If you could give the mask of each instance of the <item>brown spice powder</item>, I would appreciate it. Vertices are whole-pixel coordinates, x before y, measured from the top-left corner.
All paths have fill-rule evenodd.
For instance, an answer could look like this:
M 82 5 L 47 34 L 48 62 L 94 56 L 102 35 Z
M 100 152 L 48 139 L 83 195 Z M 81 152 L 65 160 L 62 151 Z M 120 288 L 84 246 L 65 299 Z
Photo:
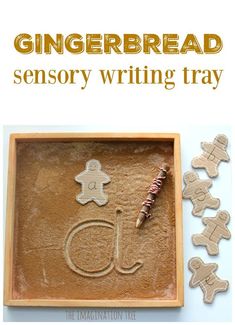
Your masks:
M 28 143 L 17 143 L 17 171 L 16 188 L 14 265 L 13 294 L 15 299 L 118 299 L 139 298 L 176 299 L 176 271 L 174 185 L 173 162 L 173 144 L 169 142 L 68 142 Z M 122 257 L 121 266 L 125 268 L 131 266 L 139 260 L 143 261 L 143 266 L 133 274 L 120 274 L 115 268 L 107 275 L 100 277 L 84 277 L 69 269 L 64 256 L 64 242 L 68 233 L 75 225 L 87 220 L 99 219 L 115 223 L 115 210 L 120 207 L 123 211 L 121 218 L 120 233 L 121 243 L 119 249 Z M 74 263 L 83 269 L 95 272 L 107 266 L 113 257 L 114 244 L 114 229 L 103 227 L 88 227 L 75 235 L 71 245 L 70 255 Z M 95 158 L 101 162 L 103 171 L 110 176 L 111 182 L 104 186 L 104 191 L 109 197 L 109 203 L 99 208 L 93 201 L 83 206 L 74 199 L 81 190 L 81 186 L 73 178 L 84 169 L 86 161 Z M 135 228 L 136 219 L 149 187 L 159 168 L 163 162 L 167 162 L 172 169 L 151 212 L 154 218 L 146 221 L 142 229 Z

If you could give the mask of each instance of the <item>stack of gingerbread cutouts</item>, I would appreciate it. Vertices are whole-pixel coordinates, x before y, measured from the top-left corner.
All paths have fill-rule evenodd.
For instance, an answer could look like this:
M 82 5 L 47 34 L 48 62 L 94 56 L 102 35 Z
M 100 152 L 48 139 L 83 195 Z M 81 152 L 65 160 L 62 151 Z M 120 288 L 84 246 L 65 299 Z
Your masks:
M 198 286 L 202 289 L 205 303 L 212 303 L 216 294 L 216 293 L 228 290 L 229 282 L 225 280 L 221 280 L 215 273 L 218 267 L 217 263 L 204 263 L 200 257 L 192 257 L 188 264 L 189 269 L 193 274 L 190 281 L 190 287 L 194 288 Z M 210 179 L 200 179 L 198 174 L 194 171 L 184 173 L 184 180 L 185 186 L 183 192 L 183 198 L 191 200 L 193 205 L 192 215 L 202 217 L 206 208 L 218 209 L 220 205 L 220 199 L 212 196 L 209 189 L 212 185 L 212 180 Z M 218 211 L 214 217 L 203 217 L 202 222 L 205 226 L 203 232 L 192 236 L 192 241 L 195 246 L 204 246 L 206 249 L 209 255 L 219 255 L 219 243 L 222 238 L 226 239 L 230 239 L 231 235 L 227 226 L 231 217 L 227 211 Z M 228 162 L 230 158 L 227 152 L 228 138 L 224 135 L 217 135 L 212 143 L 202 142 L 201 145 L 203 152 L 200 156 L 196 157 L 192 160 L 192 167 L 205 169 L 209 177 L 212 178 L 217 177 L 219 173 L 218 168 L 221 161 L 225 161 Z

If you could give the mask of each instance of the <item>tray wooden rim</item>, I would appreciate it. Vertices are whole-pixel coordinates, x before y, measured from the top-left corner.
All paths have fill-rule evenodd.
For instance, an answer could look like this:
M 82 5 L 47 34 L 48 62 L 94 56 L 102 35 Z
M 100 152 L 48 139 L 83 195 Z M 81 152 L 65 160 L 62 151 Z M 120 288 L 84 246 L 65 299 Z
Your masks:
M 5 256 L 4 281 L 4 305 L 11 306 L 66 307 L 182 307 L 184 304 L 184 282 L 183 259 L 183 232 L 182 209 L 181 167 L 180 144 L 180 135 L 177 133 L 83 133 L 69 133 L 65 132 L 61 133 L 55 133 L 15 133 L 10 135 L 9 148 L 8 173 L 7 205 L 6 214 Z M 91 300 L 51 299 L 14 299 L 12 294 L 13 288 L 12 278 L 13 274 L 13 256 L 14 234 L 14 221 L 15 215 L 14 211 L 15 201 L 16 158 L 16 148 L 17 142 L 57 142 L 62 141 L 66 142 L 77 141 L 97 141 L 95 140 L 116 141 L 172 141 L 174 144 L 174 163 L 175 185 L 175 217 L 176 239 L 176 286 L 177 292 L 176 299 L 171 300 L 157 299 L 122 299 L 112 300 L 108 299 L 96 300 Z

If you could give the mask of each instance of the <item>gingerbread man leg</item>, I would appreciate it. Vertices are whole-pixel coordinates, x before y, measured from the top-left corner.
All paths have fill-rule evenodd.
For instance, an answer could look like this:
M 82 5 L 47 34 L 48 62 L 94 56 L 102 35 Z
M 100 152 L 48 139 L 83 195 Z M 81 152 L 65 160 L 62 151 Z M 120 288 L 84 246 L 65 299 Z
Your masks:
M 192 162 L 192 166 L 195 168 L 206 168 L 207 160 L 207 158 L 203 156 L 201 156 L 193 158 Z
M 207 303 L 212 303 L 215 297 L 216 293 L 225 291 L 228 289 L 229 283 L 228 281 L 219 279 L 215 274 L 213 274 L 203 281 L 200 285 L 204 293 L 204 302 Z
M 195 234 L 197 235 L 193 235 L 192 238 L 193 244 L 197 246 L 206 246 L 206 247 L 208 254 L 213 255 L 217 255 L 219 252 L 218 245 L 210 240 L 208 238 L 201 234 Z
M 200 217 L 202 216 L 204 212 L 207 207 L 207 203 L 206 196 L 205 197 L 203 200 L 199 199 L 197 199 L 193 200 L 193 204 L 194 208 L 193 207 L 192 213 L 194 216 L 198 216 Z
M 96 202 L 97 204 L 97 205 L 101 206 L 106 204 L 108 201 L 108 197 L 104 195 L 101 193 L 100 195 L 99 193 L 99 197 L 97 194 L 97 196 L 94 200 L 93 198 L 94 202 Z
M 90 198 L 89 198 L 83 194 L 79 194 L 81 195 L 77 195 L 76 198 L 77 202 L 78 202 L 84 205 L 85 204 L 93 200 Z
M 208 161 L 207 163 L 207 167 L 206 165 L 205 168 L 207 172 L 210 177 L 214 177 L 218 176 L 217 164 L 216 163 L 211 161 L 212 162 Z
M 204 211 L 206 208 L 205 204 L 204 207 L 200 202 L 200 205 L 196 204 L 194 204 L 194 209 L 193 207 L 192 213 L 194 216 L 198 216 L 201 217 L 203 215 Z
M 215 209 L 219 208 L 220 204 L 220 200 L 217 198 L 213 198 L 208 192 L 206 203 L 206 207 L 210 208 Z

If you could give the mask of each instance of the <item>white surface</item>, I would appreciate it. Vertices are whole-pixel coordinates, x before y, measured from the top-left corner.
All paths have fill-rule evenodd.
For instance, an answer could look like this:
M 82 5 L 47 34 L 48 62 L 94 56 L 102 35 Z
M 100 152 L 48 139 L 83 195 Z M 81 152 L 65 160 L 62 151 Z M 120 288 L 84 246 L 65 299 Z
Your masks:
M 88 125 L 95 123 L 100 124 L 106 122 L 116 126 L 123 125 L 130 126 L 142 123 L 145 127 L 161 124 L 159 120 L 165 119 L 171 124 L 177 124 L 182 120 L 206 125 L 214 122 L 221 123 L 227 123 L 231 109 L 231 102 L 227 101 L 233 90 L 234 77 L 233 72 L 234 53 L 233 30 L 231 23 L 233 19 L 233 1 L 207 0 L 195 0 L 191 1 L 183 0 L 158 1 L 154 0 L 130 1 L 114 1 L 111 6 L 108 0 L 93 1 L 61 0 L 54 1 L 42 0 L 35 0 L 33 6 L 31 0 L 5 0 L 0 21 L 3 32 L 0 39 L 1 57 L 1 98 L 4 103 L 4 124 L 53 124 L 76 123 Z M 192 52 L 185 55 L 146 55 L 142 54 L 130 55 L 89 55 L 85 54 L 79 55 L 66 54 L 40 55 L 35 54 L 23 55 L 15 50 L 13 44 L 15 36 L 25 32 L 30 34 L 41 33 L 49 33 L 53 36 L 57 33 L 69 34 L 75 32 L 83 34 L 89 33 L 135 33 L 140 34 L 147 33 L 178 33 L 182 42 L 187 33 L 194 33 L 202 40 L 204 33 L 217 33 L 222 37 L 224 44 L 223 50 L 215 55 L 198 55 Z M 142 67 L 146 65 L 155 68 L 177 70 L 175 81 L 177 85 L 174 90 L 165 90 L 163 86 L 151 85 L 125 85 L 103 86 L 99 79 L 97 72 L 101 68 L 112 69 L 125 69 L 131 65 Z M 85 90 L 81 90 L 79 85 L 14 85 L 13 80 L 13 70 L 18 69 L 64 69 L 79 68 L 92 69 L 94 74 Z M 203 85 L 183 85 L 181 70 L 185 67 L 199 69 L 225 69 L 219 87 L 214 91 L 211 86 Z
M 1 171 L 4 159 L 4 174 L 0 176 L 0 184 L 6 177 L 6 156 L 8 133 L 12 131 L 53 130 L 79 130 L 84 128 L 69 126 L 74 124 L 87 125 L 86 130 L 155 131 L 177 131 L 181 133 L 183 171 L 189 170 L 191 157 L 200 153 L 200 141 L 212 138 L 219 132 L 223 132 L 230 136 L 230 145 L 235 131 L 222 126 L 234 123 L 234 44 L 234 0 L 228 0 L 175 0 L 161 1 L 151 0 L 117 1 L 103 0 L 95 1 L 59 0 L 55 1 L 41 0 L 1 0 L 0 21 L 1 36 L 0 41 L 0 128 L 4 125 L 43 125 L 39 127 L 6 127 L 5 132 L 3 157 L 0 161 Z M 13 45 L 15 36 L 21 33 L 49 33 L 53 35 L 57 33 L 139 33 L 178 33 L 183 37 L 188 33 L 193 33 L 202 37 L 202 33 L 217 33 L 223 38 L 224 48 L 218 55 L 196 55 L 192 53 L 174 56 L 168 55 L 85 55 L 22 55 L 16 52 Z M 174 90 L 168 91 L 158 86 L 136 86 L 130 85 L 104 86 L 94 77 L 88 87 L 83 91 L 77 86 L 55 86 L 13 85 L 13 73 L 14 69 L 91 68 L 95 71 L 102 68 L 125 68 L 131 65 L 143 67 L 145 65 L 156 68 L 174 68 L 180 71 L 184 67 L 203 69 L 204 68 L 225 69 L 218 89 L 214 90 L 207 86 L 182 86 L 180 75 L 176 75 L 176 86 Z M 210 306 L 202 304 L 201 289 L 189 289 L 187 285 L 190 275 L 185 265 L 185 307 L 177 310 L 140 310 L 135 313 L 138 320 L 173 321 L 225 321 L 231 319 L 231 288 L 228 293 L 218 295 L 214 304 Z M 231 279 L 231 265 L 232 261 L 231 250 L 232 240 L 221 242 L 219 259 L 208 257 L 205 250 L 193 247 L 190 237 L 192 233 L 200 231 L 202 227 L 199 219 L 191 216 L 191 202 L 184 201 L 184 214 L 185 260 L 194 255 L 199 255 L 206 260 L 220 261 L 218 273 L 223 278 Z M 66 321 L 66 315 L 63 309 L 4 308 L 5 320 Z M 231 167 L 234 163 L 232 159 L 229 164 L 222 164 L 220 170 L 221 176 L 215 181 L 212 192 L 222 199 L 221 208 L 226 208 L 231 214 L 232 220 L 234 214 L 231 210 Z M 1 196 L 1 210 L 5 212 L 5 196 L 3 201 Z M 63 125 L 63 127 L 46 127 L 46 125 Z M 3 140 L 0 136 L 0 147 L 3 148 Z M 1 261 L 3 261 L 2 249 L 0 251 Z M 1 276 L 0 283 L 2 289 L 3 281 Z M 213 215 L 213 211 L 208 211 L 208 215 Z M 4 194 L 7 185 L 4 181 Z
M 135 312 L 135 319 L 138 321 L 205 321 L 231 321 L 232 303 L 231 287 L 228 292 L 218 294 L 212 305 L 207 305 L 203 303 L 202 291 L 198 288 L 193 289 L 189 288 L 188 284 L 191 274 L 187 267 L 187 263 L 190 258 L 194 256 L 199 256 L 206 262 L 215 262 L 219 264 L 219 268 L 217 274 L 223 279 L 228 279 L 231 283 L 232 273 L 231 265 L 232 257 L 231 241 L 221 240 L 220 245 L 220 252 L 219 256 L 209 257 L 204 247 L 196 247 L 191 243 L 191 234 L 202 232 L 203 226 L 201 222 L 201 218 L 192 216 L 191 212 L 192 208 L 191 201 L 183 199 L 184 238 L 185 280 L 185 306 L 180 309 L 130 309 Z M 216 126 L 200 127 L 182 128 L 177 128 L 170 130 L 163 126 L 157 129 L 148 129 L 149 132 L 153 131 L 158 132 L 164 131 L 179 132 L 181 135 L 181 145 L 182 167 L 183 172 L 190 170 L 191 158 L 201 153 L 200 144 L 200 140 L 211 141 L 219 133 L 223 133 L 227 135 L 229 139 L 229 145 L 228 150 L 231 157 L 231 142 L 232 136 L 230 126 Z M 4 318 L 8 321 L 68 321 L 65 309 L 31 308 L 10 308 L 4 307 Z M 13 132 L 34 132 L 49 131 L 53 132 L 62 131 L 68 132 L 91 131 L 126 131 L 127 129 L 117 129 L 106 126 L 100 127 L 80 127 L 76 126 L 46 127 L 8 126 L 4 128 L 4 175 L 6 175 L 8 143 L 9 134 Z M 213 186 L 211 190 L 212 195 L 221 199 L 221 204 L 220 209 L 227 209 L 231 214 L 231 163 L 221 163 L 219 170 L 220 175 L 213 182 Z M 73 310 L 75 320 L 82 315 L 78 313 L 85 310 L 78 308 Z M 209 217 L 214 216 L 216 212 L 208 208 L 204 215 Z M 201 178 L 207 178 L 206 172 L 202 170 L 198 170 Z M 119 316 L 125 318 L 125 309 L 117 309 L 122 312 Z M 129 128 L 128 131 L 140 131 L 142 128 Z M 105 311 L 115 312 L 115 309 L 109 309 Z M 232 230 L 232 221 L 229 225 L 229 229 Z M 93 312 L 100 309 L 88 309 Z M 6 190 L 6 176 L 4 186 Z M 111 314 L 107 320 L 111 321 Z

